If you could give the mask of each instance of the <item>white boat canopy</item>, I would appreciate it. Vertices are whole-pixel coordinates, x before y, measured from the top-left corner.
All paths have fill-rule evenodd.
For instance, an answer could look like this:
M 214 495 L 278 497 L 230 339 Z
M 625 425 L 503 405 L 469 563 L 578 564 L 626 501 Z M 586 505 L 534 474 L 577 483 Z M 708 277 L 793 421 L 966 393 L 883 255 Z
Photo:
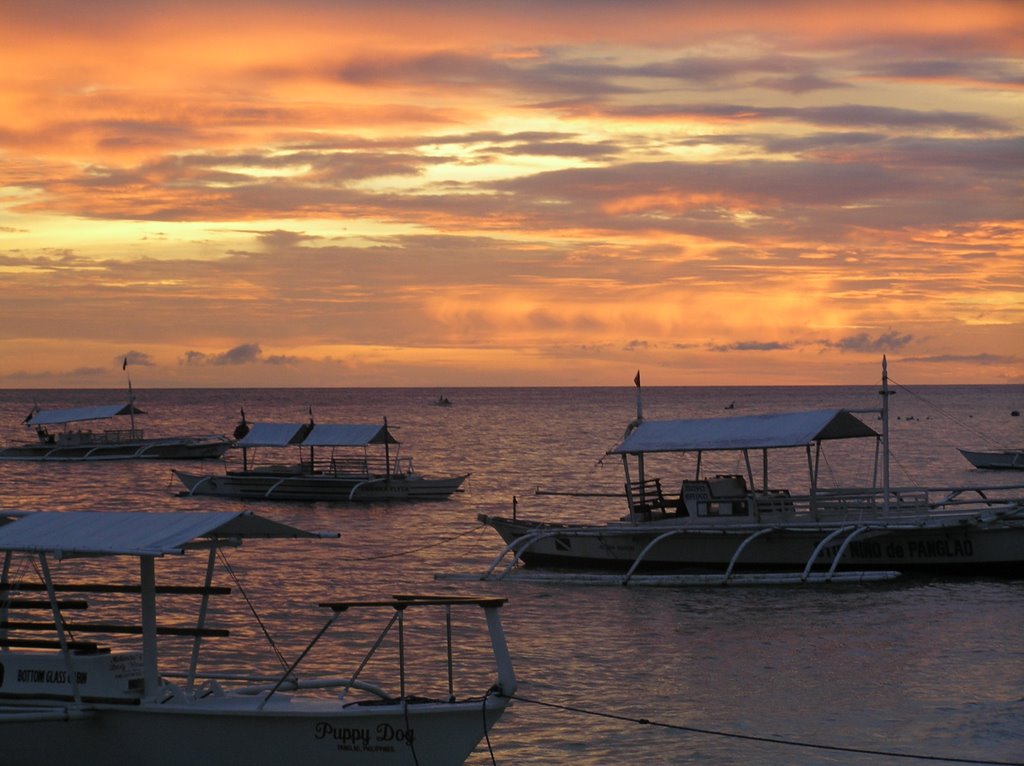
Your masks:
M 245 437 L 238 441 L 237 446 L 244 448 L 253 447 L 283 447 L 295 445 L 313 447 L 362 447 L 371 444 L 398 443 L 384 424 L 314 424 L 311 429 L 309 424 L 254 423 Z
M 35 411 L 25 422 L 30 426 L 61 424 L 82 421 L 106 419 L 123 415 L 146 413 L 129 403 L 119 404 L 52 410 L 43 410 Z
M 0 552 L 12 551 L 46 553 L 58 556 L 112 556 L 116 555 L 157 556 L 184 553 L 188 544 L 200 538 L 312 538 L 338 535 L 311 532 L 255 515 L 251 511 L 229 512 L 125 512 L 76 511 L 72 512 L 36 512 L 24 514 L 12 514 L 0 528 Z
M 642 421 L 616 446 L 607 454 L 638 454 L 642 453 L 755 449 L 805 446 L 821 440 L 867 437 L 879 437 L 876 432 L 847 410 L 841 409 L 704 419 Z
M 317 424 L 301 444 L 305 446 L 340 446 L 359 447 L 371 444 L 398 443 L 385 425 L 373 424 Z
M 308 427 L 308 424 L 298 423 L 253 423 L 245 437 L 238 441 L 238 447 L 283 447 L 299 443 L 301 430 Z

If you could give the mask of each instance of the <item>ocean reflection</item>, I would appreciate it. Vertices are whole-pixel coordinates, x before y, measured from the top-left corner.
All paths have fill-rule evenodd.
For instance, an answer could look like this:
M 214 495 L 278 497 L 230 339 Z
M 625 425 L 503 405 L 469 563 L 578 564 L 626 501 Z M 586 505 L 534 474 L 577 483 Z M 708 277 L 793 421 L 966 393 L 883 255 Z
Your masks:
M 48 464 L 0 463 L 0 507 L 25 510 L 249 510 L 308 529 L 341 532 L 339 541 L 248 543 L 227 558 L 284 656 L 294 658 L 326 618 L 317 602 L 404 593 L 475 593 L 509 596 L 503 616 L 523 696 L 490 737 L 497 763 L 606 765 L 611 764 L 888 764 L 888 756 L 787 746 L 696 731 L 870 750 L 985 760 L 1019 761 L 1024 744 L 1024 582 L 909 579 L 879 585 L 783 588 L 628 588 L 434 580 L 441 571 L 482 572 L 502 547 L 497 535 L 477 523 L 477 512 L 509 512 L 515 495 L 521 514 L 565 520 L 608 520 L 625 512 L 617 499 L 536 496 L 537 489 L 621 492 L 621 465 L 605 455 L 635 413 L 632 387 L 617 389 L 447 389 L 452 407 L 431 406 L 438 393 L 427 389 L 138 391 L 150 434 L 231 432 L 243 405 L 250 420 L 305 420 L 311 407 L 318 422 L 377 422 L 385 416 L 421 472 L 472 471 L 466 492 L 444 502 L 358 506 L 324 503 L 246 503 L 224 499 L 181 497 L 168 463 Z M 1008 415 L 1024 403 L 1024 387 L 928 387 L 922 397 L 903 390 L 894 399 L 893 441 L 899 478 L 923 486 L 953 483 L 1021 483 L 1021 477 L 974 471 L 955 447 L 1020 442 L 1022 420 Z M 654 418 L 722 415 L 723 403 L 736 402 L 736 414 L 834 406 L 875 407 L 875 386 L 778 389 L 645 389 L 645 413 Z M 211 623 L 229 625 L 242 650 L 223 651 L 210 639 L 208 662 L 236 669 L 274 657 L 238 591 L 215 601 Z M 0 439 L 6 442 L 31 436 L 19 426 L 34 399 L 53 407 L 106 403 L 120 392 L 0 392 Z M 356 617 L 311 657 L 311 669 L 338 672 L 327 650 L 350 642 L 349 658 L 365 652 L 379 629 Z M 863 457 L 830 451 L 828 469 L 840 484 L 866 467 Z M 459 648 L 473 667 L 488 656 L 470 625 L 456 629 Z M 201 578 L 204 556 L 158 564 L 161 578 L 183 564 L 193 584 Z M 161 651 L 168 662 L 186 656 L 190 645 L 162 640 Z M 799 458 L 781 470 L 779 484 L 807 470 Z M 416 673 L 431 674 L 435 657 L 428 654 L 410 665 Z M 492 762 L 484 744 L 468 762 L 480 766 Z M 135 573 L 94 571 L 94 577 L 132 579 Z M 435 650 L 441 639 L 423 635 Z

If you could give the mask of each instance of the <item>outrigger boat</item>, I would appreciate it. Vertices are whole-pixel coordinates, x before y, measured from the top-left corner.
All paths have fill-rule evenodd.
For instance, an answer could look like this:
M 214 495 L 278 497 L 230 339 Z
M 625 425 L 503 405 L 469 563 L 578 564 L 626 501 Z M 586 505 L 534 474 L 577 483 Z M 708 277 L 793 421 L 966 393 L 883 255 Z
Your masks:
M 563 579 L 568 575 L 519 572 L 518 565 L 599 570 L 616 574 L 578 575 L 576 580 L 638 584 L 857 581 L 891 578 L 908 571 L 1022 576 L 1024 565 L 1024 487 L 982 487 L 942 489 L 894 488 L 889 484 L 888 379 L 884 358 L 880 409 L 864 411 L 882 417 L 881 435 L 861 420 L 853 410 L 833 410 L 691 420 L 644 420 L 638 391 L 637 419 L 630 424 L 622 441 L 607 453 L 623 459 L 628 514 L 620 520 L 602 524 L 557 523 L 519 518 L 514 503 L 512 518 L 480 514 L 479 520 L 495 529 L 507 544 L 482 577 L 501 578 L 513 572 L 536 579 Z M 861 489 L 825 489 L 818 482 L 823 441 L 870 438 L 875 444 L 875 477 L 870 487 Z M 786 450 L 805 450 L 810 489 L 803 496 L 771 486 L 767 456 Z M 696 473 L 673 486 L 650 474 L 657 457 L 695 455 Z M 702 475 L 701 468 L 704 453 L 734 451 L 745 460 L 746 475 Z M 759 453 L 763 466 L 755 472 L 750 458 Z M 879 486 L 878 465 L 881 458 L 882 478 Z
M 428 478 L 413 470 L 411 458 L 390 453 L 399 443 L 388 428 L 386 418 L 383 424 L 255 423 L 236 444 L 243 454 L 243 470 L 228 470 L 223 474 L 197 474 L 176 470 L 172 472 L 185 486 L 187 495 L 209 495 L 257 500 L 342 501 L 367 502 L 386 500 L 414 500 L 445 499 L 457 491 L 469 474 L 439 478 Z M 278 450 L 291 447 L 299 450 L 299 460 L 295 463 L 259 465 L 250 464 L 249 451 L 259 448 Z
M 53 410 L 34 409 L 24 421 L 26 426 L 35 430 L 37 438 L 36 442 L 0 448 L 0 460 L 53 461 L 86 461 L 140 459 L 172 459 L 181 460 L 214 459 L 222 457 L 232 445 L 232 440 L 220 435 L 178 436 L 159 438 L 145 438 L 143 429 L 136 427 L 135 414 L 146 414 L 135 406 L 134 398 L 130 396 L 129 403 Z M 129 428 L 94 431 L 77 425 L 85 422 L 107 420 L 127 415 L 130 419 Z M 61 428 L 51 430 L 54 425 Z
M 245 512 L 45 512 L 22 514 L 3 514 L 0 541 L 4 562 L 0 584 L 0 732 L 4 733 L 1 761 L 8 766 L 68 762 L 178 766 L 184 763 L 360 766 L 461 765 L 506 709 L 517 685 L 499 615 L 504 598 L 397 596 L 379 601 L 327 601 L 319 604 L 326 620 L 302 652 L 272 675 L 205 672 L 200 666 L 200 649 L 208 639 L 227 636 L 228 630 L 207 625 L 211 599 L 231 592 L 212 583 L 219 550 L 253 538 L 310 538 L 322 536 Z M 373 646 L 360 648 L 350 657 L 354 671 L 350 677 L 317 678 L 300 675 L 299 666 L 327 640 L 331 628 L 344 623 L 369 610 L 384 610 L 383 629 Z M 452 612 L 482 608 L 497 671 L 496 681 L 475 696 L 457 697 L 453 684 L 475 674 L 454 658 Z M 200 585 L 157 584 L 155 559 L 175 559 L 193 548 L 209 551 L 204 581 Z M 447 624 L 447 651 L 411 651 L 411 634 L 421 635 L 423 614 L 431 611 L 439 618 L 438 636 Z M 193 625 L 158 623 L 157 605 L 190 598 L 197 616 Z M 398 656 L 387 661 L 396 672 L 397 694 L 363 679 L 363 670 L 394 650 Z M 432 657 L 441 668 L 422 695 L 406 689 L 414 666 L 421 679 Z M 166 671 L 161 660 L 167 641 L 185 641 L 177 653 L 183 666 L 178 673 Z M 111 571 L 102 582 L 68 579 L 70 567 L 84 566 L 82 572 Z M 112 609 L 113 619 L 107 622 L 75 619 L 84 609 Z M 124 584 L 124 568 L 113 559 L 137 559 L 138 580 Z M 23 582 L 12 579 L 15 572 L 36 570 L 38 578 Z M 94 634 L 110 637 L 111 647 L 86 639 Z M 46 614 L 45 620 L 16 618 L 16 613 Z M 140 624 L 124 624 L 125 614 L 141 615 Z M 110 599 L 128 599 L 118 608 Z M 123 635 L 136 636 L 127 647 Z M 464 634 L 462 619 L 455 634 Z
M 971 464 L 980 469 L 1009 470 L 1024 470 L 1024 449 L 1010 449 L 994 451 L 975 451 L 959 449 L 961 453 Z

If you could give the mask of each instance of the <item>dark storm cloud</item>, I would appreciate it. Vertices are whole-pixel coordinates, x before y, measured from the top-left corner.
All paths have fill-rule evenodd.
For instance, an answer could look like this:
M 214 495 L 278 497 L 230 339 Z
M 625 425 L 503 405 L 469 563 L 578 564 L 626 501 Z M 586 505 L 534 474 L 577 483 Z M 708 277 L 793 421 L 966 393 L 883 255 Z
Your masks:
M 996 365 L 1015 364 L 1021 362 L 1021 357 L 1012 355 L 1001 355 L 982 353 L 984 354 L 964 355 L 944 354 L 940 355 L 909 357 L 902 357 L 901 362 L 909 362 L 933 364 L 963 363 L 985 365 Z
M 265 357 L 259 344 L 249 343 L 237 346 L 219 354 L 208 354 L 196 351 L 187 351 L 183 358 L 183 363 L 187 365 L 212 365 L 216 366 L 239 365 L 258 363 L 277 365 L 296 363 L 300 360 L 296 357 L 274 355 Z
M 151 355 L 145 352 L 131 350 L 121 358 L 117 358 L 115 361 L 122 364 L 126 363 L 129 366 L 136 366 L 151 367 L 156 365 Z
M 862 104 L 803 107 L 775 106 L 757 106 L 749 104 L 708 103 L 673 105 L 645 105 L 607 108 L 607 114 L 621 118 L 651 118 L 706 119 L 746 123 L 778 120 L 822 127 L 836 127 L 846 129 L 857 127 L 883 127 L 891 129 L 951 129 L 970 133 L 1012 130 L 1013 126 L 1002 120 L 990 116 L 943 110 L 920 110 Z
M 867 333 L 858 333 L 826 344 L 841 351 L 866 352 L 890 352 L 905 347 L 915 339 L 909 334 L 900 334 L 894 331 L 889 331 L 873 338 Z
M 716 345 L 708 345 L 708 350 L 716 352 L 749 351 L 768 351 L 787 350 L 793 348 L 793 344 L 774 341 L 751 341 L 738 341 L 733 343 Z

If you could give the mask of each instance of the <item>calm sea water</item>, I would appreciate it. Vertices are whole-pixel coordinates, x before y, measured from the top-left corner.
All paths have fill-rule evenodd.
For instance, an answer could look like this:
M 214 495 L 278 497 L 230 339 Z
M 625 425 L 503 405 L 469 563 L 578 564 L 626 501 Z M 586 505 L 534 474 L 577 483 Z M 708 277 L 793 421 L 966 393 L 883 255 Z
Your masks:
M 48 464 L 0 463 L 0 507 L 22 509 L 200 510 L 249 507 L 266 516 L 310 529 L 339 531 L 342 539 L 320 543 L 248 544 L 229 558 L 287 656 L 294 656 L 318 625 L 317 601 L 405 592 L 483 593 L 509 596 L 503 615 L 523 697 L 543 703 L 518 702 L 491 734 L 497 764 L 877 764 L 921 761 L 768 743 L 757 738 L 984 762 L 1024 762 L 1024 580 L 909 579 L 883 585 L 791 588 L 632 588 L 436 580 L 437 573 L 482 572 L 501 548 L 498 536 L 475 521 L 477 512 L 509 512 L 515 495 L 521 515 L 566 520 L 615 518 L 623 513 L 620 500 L 535 496 L 535 489 L 617 491 L 621 486 L 620 464 L 603 456 L 636 412 L 633 388 L 533 389 L 137 390 L 148 435 L 232 432 L 242 406 L 250 420 L 304 421 L 310 408 L 319 422 L 373 422 L 385 417 L 423 474 L 472 472 L 464 493 L 442 503 L 372 505 L 273 503 L 244 505 L 232 500 L 180 497 L 168 463 Z M 1024 444 L 1024 420 L 1009 413 L 1024 410 L 1024 386 L 981 386 L 903 389 L 893 398 L 893 483 L 917 486 L 1024 483 L 1022 475 L 974 471 L 955 448 Z M 714 416 L 735 401 L 735 414 L 827 407 L 877 407 L 876 386 L 774 388 L 645 388 L 643 405 L 648 418 Z M 32 435 L 19 425 L 35 401 L 45 408 L 119 401 L 121 391 L 0 391 L 0 441 L 22 441 Z M 829 458 L 828 476 L 838 484 L 855 482 L 866 463 L 839 451 Z M 490 753 L 482 745 L 468 763 L 490 764 Z M 358 625 L 344 635 L 363 642 L 369 634 Z M 226 664 L 249 658 L 247 650 L 222 658 Z M 441 393 L 453 400 L 450 408 L 432 406 Z M 235 632 L 234 636 L 260 643 L 258 633 Z

